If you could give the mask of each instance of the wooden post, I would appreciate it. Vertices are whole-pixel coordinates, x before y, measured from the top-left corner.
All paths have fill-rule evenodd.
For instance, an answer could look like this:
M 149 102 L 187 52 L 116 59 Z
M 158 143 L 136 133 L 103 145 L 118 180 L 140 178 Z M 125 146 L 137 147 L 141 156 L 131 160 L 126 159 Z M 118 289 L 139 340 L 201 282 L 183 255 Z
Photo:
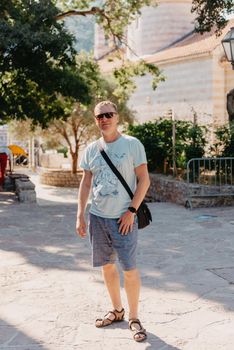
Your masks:
M 176 161 L 176 130 L 175 119 L 175 115 L 173 109 L 171 109 L 172 126 L 172 152 L 173 168 L 173 176 L 174 178 L 177 174 Z

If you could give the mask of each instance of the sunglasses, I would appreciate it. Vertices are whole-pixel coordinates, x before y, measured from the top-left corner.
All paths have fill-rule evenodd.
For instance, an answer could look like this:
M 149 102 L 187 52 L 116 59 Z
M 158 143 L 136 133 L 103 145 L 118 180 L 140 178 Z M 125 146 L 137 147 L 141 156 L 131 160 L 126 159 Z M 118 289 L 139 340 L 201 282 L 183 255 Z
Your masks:
M 109 119 L 113 117 L 115 113 L 114 112 L 111 112 L 107 113 L 103 113 L 96 116 L 94 117 L 98 120 L 102 120 L 105 116 L 105 118 Z

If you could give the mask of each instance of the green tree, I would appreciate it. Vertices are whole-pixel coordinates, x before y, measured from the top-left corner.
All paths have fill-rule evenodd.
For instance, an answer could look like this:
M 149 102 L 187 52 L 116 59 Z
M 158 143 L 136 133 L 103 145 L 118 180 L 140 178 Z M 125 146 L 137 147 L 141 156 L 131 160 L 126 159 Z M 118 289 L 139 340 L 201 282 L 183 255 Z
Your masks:
M 195 12 L 197 15 L 195 23 L 196 30 L 201 33 L 208 32 L 215 26 L 218 34 L 222 28 L 223 29 L 227 23 L 227 15 L 234 14 L 234 4 L 233 0 L 193 0 L 192 12 Z
M 128 1 L 118 0 L 93 1 L 85 0 L 73 0 L 69 2 L 61 0 L 56 2 L 62 10 L 66 9 L 68 11 L 60 13 L 59 18 L 63 18 L 67 16 L 83 16 L 94 15 L 98 23 L 103 27 L 107 37 L 113 39 L 113 44 L 116 48 L 119 46 L 119 42 L 126 42 L 126 40 L 124 28 L 134 19 L 136 15 L 140 14 L 142 6 L 156 5 L 157 1 L 151 0 Z M 193 0 L 191 11 L 197 14 L 195 25 L 196 30 L 202 33 L 209 31 L 214 27 L 216 27 L 218 33 L 227 24 L 227 15 L 234 14 L 234 4 L 233 0 Z M 75 11 L 74 8 L 79 8 L 79 11 Z
M 107 1 L 100 7 L 92 7 L 90 11 L 85 9 L 91 2 L 70 0 L 69 6 L 77 6 L 82 10 L 76 11 L 61 12 L 64 7 L 59 9 L 56 5 L 63 2 L 49 0 L 3 0 L 0 5 L 0 111 L 1 120 L 12 118 L 24 119 L 31 118 L 34 122 L 38 122 L 44 126 L 52 119 L 68 117 L 61 101 L 65 98 L 71 98 L 85 105 L 91 102 L 91 94 L 90 87 L 82 68 L 76 61 L 76 52 L 74 48 L 74 37 L 67 32 L 63 19 L 72 15 L 94 15 L 97 22 L 103 26 L 106 35 L 110 37 L 115 46 L 119 49 L 119 41 L 123 40 L 125 27 L 139 12 L 142 5 L 148 4 L 148 0 L 143 0 L 135 2 L 118 0 L 117 2 Z M 115 74 L 117 82 L 123 83 L 125 77 L 124 89 L 128 90 L 129 76 L 133 77 L 128 65 L 125 74 Z M 156 81 L 160 80 L 161 72 L 152 65 L 145 64 L 145 72 L 149 71 L 155 76 L 154 87 L 156 86 Z M 143 62 L 140 62 L 141 70 L 134 69 L 136 74 L 143 75 Z
M 172 134 L 172 125 L 173 121 L 169 119 L 160 119 L 153 122 L 149 122 L 139 125 L 130 125 L 127 130 L 128 134 L 137 137 L 144 144 L 148 161 L 149 170 L 156 170 L 161 172 L 165 170 L 165 161 L 167 164 L 167 169 L 173 167 L 173 157 Z M 195 125 L 191 122 L 179 121 L 175 121 L 176 132 L 175 155 L 177 166 L 183 168 L 186 166 L 186 162 L 192 157 L 203 156 L 206 143 L 205 138 L 205 128 Z
M 92 102 L 88 107 L 78 102 L 74 103 L 73 99 L 69 99 L 63 100 L 63 107 L 69 114 L 67 118 L 57 118 L 49 122 L 46 128 L 41 128 L 38 126 L 33 126 L 30 118 L 22 122 L 13 120 L 10 124 L 11 131 L 17 139 L 27 139 L 29 133 L 32 133 L 36 136 L 40 136 L 43 140 L 43 144 L 50 148 L 58 150 L 65 146 L 69 150 L 72 160 L 72 173 L 76 173 L 80 148 L 93 138 L 97 136 L 99 132 L 95 125 L 93 114 L 94 105 L 100 100 L 105 99 L 111 99 L 113 102 L 118 103 L 118 107 L 120 118 L 120 123 L 121 125 L 132 123 L 134 117 L 132 111 L 128 108 L 126 103 L 128 98 L 125 92 L 120 98 L 113 94 L 116 87 L 113 78 L 104 79 L 101 75 L 99 68 L 89 55 L 82 58 L 79 55 L 79 59 L 84 59 L 85 64 L 82 69 L 86 72 L 86 77 L 89 82 L 90 87 L 93 94 L 92 98 Z M 92 79 L 94 72 L 95 72 L 96 79 Z
M 110 79 L 104 79 L 99 76 L 99 83 L 96 88 L 93 85 L 92 90 L 94 95 L 92 100 L 92 104 L 87 107 L 79 103 L 72 104 L 72 108 L 68 106 L 68 110 L 73 110 L 69 117 L 65 121 L 61 118 L 52 121 L 46 131 L 47 136 L 53 135 L 53 139 L 56 139 L 58 145 L 66 145 L 68 148 L 72 158 L 72 174 L 77 172 L 79 149 L 89 141 L 96 137 L 99 133 L 94 121 L 93 112 L 94 106 L 99 100 L 106 99 L 110 99 L 114 102 L 118 103 L 118 110 L 120 117 L 120 123 L 121 125 L 132 123 L 134 117 L 132 111 L 128 108 L 126 103 L 128 98 L 126 94 L 119 98 L 114 95 L 115 85 Z M 99 93 L 97 93 L 97 88 L 99 88 Z
M 216 141 L 212 147 L 211 148 L 211 153 L 216 157 L 234 157 L 234 122 L 231 123 L 226 125 L 221 126 L 217 129 L 215 133 L 216 137 Z
M 141 14 L 141 9 L 143 6 L 147 6 L 153 3 L 155 1 L 147 0 L 139 0 L 135 1 L 129 0 L 106 0 L 102 1 L 82 0 L 73 0 L 69 1 L 63 0 L 55 0 L 55 2 L 62 12 L 57 16 L 58 20 L 73 16 L 94 16 L 97 23 L 101 25 L 104 30 L 106 37 L 112 42 L 114 49 L 119 49 L 119 43 L 126 43 L 126 28 L 129 23 L 135 19 L 137 15 Z
M 106 36 L 112 43 L 117 51 L 120 47 L 120 43 L 126 43 L 125 30 L 126 26 L 139 15 L 142 7 L 153 3 L 149 0 L 141 0 L 137 1 L 109 0 L 98 2 L 86 0 L 72 0 L 68 2 L 63 0 L 2 0 L 0 4 L 0 104 L 1 111 L 0 116 L 2 121 L 8 118 L 16 118 L 23 119 L 28 117 L 45 125 L 50 120 L 59 116 L 66 117 L 59 96 L 72 97 L 82 103 L 86 104 L 90 102 L 90 90 L 82 71 L 75 63 L 74 39 L 67 31 L 63 22 L 64 18 L 72 16 L 93 16 L 97 22 L 103 27 Z M 194 0 L 192 10 L 198 13 L 197 27 L 201 32 L 210 30 L 215 23 L 221 29 L 225 23 L 225 13 L 233 13 L 233 1 L 214 1 Z M 148 65 L 142 60 L 139 68 L 129 69 L 129 63 L 123 65 L 120 71 L 115 70 L 115 76 L 121 87 L 127 90 L 130 82 L 132 88 L 131 77 L 135 74 L 142 75 L 149 71 L 155 77 L 153 84 L 154 89 L 161 80 L 161 72 L 152 65 Z
M 187 143 L 184 148 L 185 154 L 185 158 L 186 162 L 193 158 L 200 158 L 204 156 L 205 152 L 205 147 L 207 143 L 205 136 L 207 130 L 206 128 L 202 126 L 198 126 L 197 124 L 191 123 L 188 128 L 186 138 L 186 143 Z
M 43 0 L 39 1 L 23 0 L 19 1 L 13 0 L 9 1 L 3 0 L 0 4 L 0 97 L 0 110 L 1 119 L 13 118 L 24 119 L 28 117 L 35 121 L 39 121 L 43 126 L 49 120 L 58 116 L 65 116 L 59 97 L 72 97 L 86 104 L 90 101 L 90 90 L 81 68 L 77 65 L 75 57 L 76 52 L 73 47 L 73 38 L 66 30 L 64 26 L 55 19 L 59 11 L 51 1 Z

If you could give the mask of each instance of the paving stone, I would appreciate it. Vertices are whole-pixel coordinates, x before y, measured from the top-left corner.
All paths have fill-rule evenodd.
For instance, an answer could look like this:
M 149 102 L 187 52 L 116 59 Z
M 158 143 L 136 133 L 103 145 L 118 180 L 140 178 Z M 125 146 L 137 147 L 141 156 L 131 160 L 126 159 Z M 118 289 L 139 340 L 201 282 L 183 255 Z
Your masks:
M 103 329 L 97 329 L 94 325 L 95 319 L 103 315 L 111 307 L 104 287 L 100 270 L 91 268 L 90 246 L 88 238 L 84 240 L 78 238 L 75 233 L 77 190 L 69 188 L 56 188 L 52 186 L 40 185 L 36 174 L 31 174 L 30 179 L 36 186 L 37 204 L 24 204 L 17 202 L 14 196 L 8 193 L 0 193 L 0 350 L 98 350 L 111 349 L 134 350 L 138 349 L 169 350 L 234 350 L 234 287 L 233 283 L 234 253 L 233 207 L 187 210 L 183 207 L 168 203 L 148 203 L 154 216 L 152 225 L 139 233 L 139 243 L 138 260 L 142 278 L 142 289 L 140 299 L 140 317 L 148 332 L 148 341 L 137 345 L 133 340 L 127 324 L 128 312 L 126 296 L 121 286 L 123 301 L 126 311 L 126 321 Z M 121 282 L 123 287 L 123 279 L 121 274 Z

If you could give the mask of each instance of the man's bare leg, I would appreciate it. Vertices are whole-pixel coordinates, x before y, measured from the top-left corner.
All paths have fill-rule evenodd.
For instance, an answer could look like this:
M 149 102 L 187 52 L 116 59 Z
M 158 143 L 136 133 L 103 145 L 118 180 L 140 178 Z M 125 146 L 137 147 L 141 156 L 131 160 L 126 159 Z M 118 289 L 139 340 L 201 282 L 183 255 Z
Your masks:
M 129 320 L 134 319 L 138 319 L 138 309 L 140 290 L 141 282 L 139 273 L 137 269 L 133 269 L 135 270 L 124 271 L 124 286 L 127 296 L 129 308 Z M 136 330 L 140 330 L 140 326 L 134 323 L 134 326 Z M 140 334 L 135 336 L 137 337 L 135 338 L 145 338 L 145 336 Z
M 112 304 L 114 309 L 121 311 L 123 307 L 122 306 L 121 298 L 120 293 L 120 280 L 119 273 L 117 269 L 115 264 L 107 264 L 102 267 L 102 269 L 104 281 L 110 296 Z M 113 314 L 112 317 L 113 319 Z
M 141 285 L 139 273 L 137 269 L 133 269 L 135 270 L 124 271 L 124 286 L 127 296 L 129 308 L 129 319 L 134 319 L 138 318 L 138 308 L 140 289 L 140 285 Z
M 98 328 L 110 325 L 112 322 L 117 321 L 122 321 L 124 318 L 124 314 L 125 312 L 122 306 L 122 304 L 120 294 L 120 280 L 118 271 L 115 264 L 107 264 L 102 267 L 103 276 L 105 284 L 109 293 L 110 298 L 113 306 L 113 310 L 111 311 L 102 318 L 97 319 L 96 322 L 96 327 L 99 327 Z

